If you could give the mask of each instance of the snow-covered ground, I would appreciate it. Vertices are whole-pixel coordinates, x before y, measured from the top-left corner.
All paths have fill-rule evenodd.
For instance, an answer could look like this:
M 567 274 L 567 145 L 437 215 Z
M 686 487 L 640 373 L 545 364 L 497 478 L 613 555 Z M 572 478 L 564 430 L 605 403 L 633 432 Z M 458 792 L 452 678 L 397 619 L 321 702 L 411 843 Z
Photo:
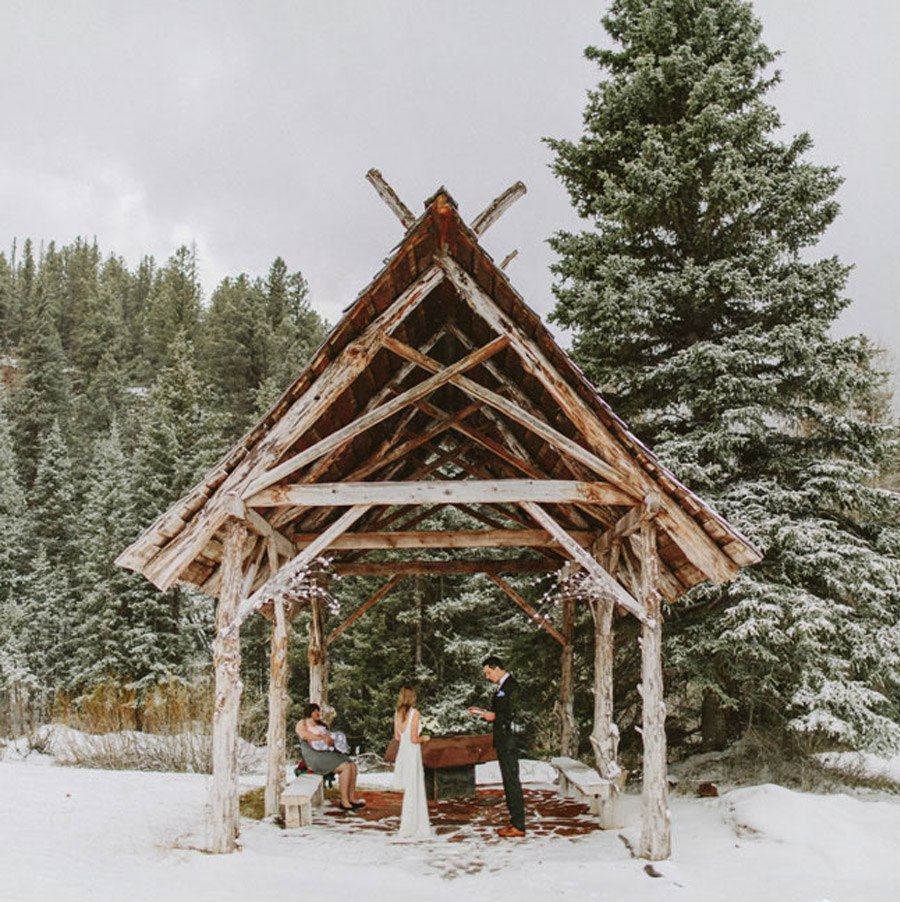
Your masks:
M 640 799 L 631 795 L 624 800 L 627 828 L 572 838 L 530 836 L 520 841 L 396 843 L 390 833 L 354 829 L 352 819 L 340 824 L 317 813 L 312 827 L 286 832 L 268 822 L 243 821 L 241 853 L 217 857 L 205 853 L 208 776 L 31 765 L 48 759 L 7 754 L 0 768 L 0 900 L 122 902 L 204 900 L 254 902 L 312 897 L 363 902 L 406 900 L 524 901 L 552 899 L 709 902 L 852 902 L 893 902 L 900 897 L 900 875 L 895 857 L 900 849 L 900 796 L 804 795 L 772 784 L 734 790 L 714 799 L 672 797 L 674 858 L 651 866 L 660 877 L 649 876 L 642 861 L 631 858 L 623 838 L 636 839 Z M 245 777 L 246 786 L 259 785 L 261 776 Z M 545 774 L 539 767 L 530 773 L 540 780 Z M 372 775 L 372 783 L 383 783 L 384 775 Z

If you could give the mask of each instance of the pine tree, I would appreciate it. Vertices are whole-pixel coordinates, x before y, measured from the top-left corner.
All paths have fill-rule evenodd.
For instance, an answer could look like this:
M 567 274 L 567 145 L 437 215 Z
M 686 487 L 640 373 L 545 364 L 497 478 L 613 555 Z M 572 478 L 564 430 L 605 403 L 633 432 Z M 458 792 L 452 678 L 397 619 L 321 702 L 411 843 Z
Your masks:
M 779 141 L 780 117 L 764 98 L 779 78 L 769 70 L 776 57 L 761 41 L 761 27 L 746 0 L 614 0 L 603 23 L 614 45 L 585 51 L 606 74 L 589 98 L 580 141 L 551 140 L 555 167 L 580 215 L 594 224 L 589 232 L 554 235 L 557 322 L 574 330 L 573 353 L 618 412 L 681 478 L 711 501 L 762 548 L 766 559 L 726 587 L 702 587 L 669 614 L 670 682 L 687 687 L 691 705 L 704 693 L 713 710 L 726 708 L 733 736 L 751 723 L 788 735 L 858 747 L 885 748 L 900 745 L 900 580 L 897 495 L 874 487 L 889 425 L 882 403 L 884 378 L 872 346 L 863 336 L 834 341 L 829 328 L 849 302 L 843 295 L 848 269 L 835 258 L 813 260 L 810 250 L 839 211 L 833 196 L 841 181 L 834 169 L 809 163 L 810 135 Z
M 236 435 L 245 429 L 254 410 L 257 389 L 266 375 L 269 360 L 271 332 L 267 318 L 266 301 L 260 283 L 243 274 L 235 279 L 225 278 L 214 292 L 205 319 L 199 354 L 203 367 L 224 409 L 232 415 L 231 432 Z
M 183 246 L 177 250 L 164 267 L 156 272 L 148 304 L 146 321 L 147 333 L 147 353 L 150 364 L 156 370 L 167 365 L 171 359 L 170 352 L 177 336 L 181 334 L 192 343 L 197 338 L 201 314 L 201 294 L 196 264 L 196 250 Z
M 266 283 L 267 315 L 272 335 L 267 378 L 282 391 L 297 376 L 324 339 L 328 331 L 328 323 L 311 307 L 308 285 L 301 272 L 290 272 L 282 258 L 278 257 L 271 266 Z
M 10 402 L 11 423 L 18 457 L 28 485 L 34 478 L 36 463 L 45 437 L 55 421 L 66 422 L 71 404 L 71 388 L 68 364 L 57 325 L 61 290 L 59 259 L 54 251 L 49 257 L 50 263 L 34 276 L 29 243 L 26 241 L 26 259 L 22 266 L 24 273 L 17 281 L 21 286 L 20 296 L 26 302 L 24 332 L 21 345 L 20 364 L 23 374 L 12 390 Z
M 78 555 L 77 547 L 78 520 L 75 481 L 67 444 L 57 421 L 55 421 L 44 440 L 41 455 L 37 465 L 35 479 L 30 495 L 30 500 L 36 538 L 43 546 L 52 565 L 68 571 L 76 565 Z
M 128 516 L 136 534 L 195 484 L 222 453 L 223 417 L 210 411 L 204 403 L 210 392 L 201 382 L 193 363 L 191 345 L 182 334 L 174 338 L 170 353 L 172 364 L 161 372 L 152 390 L 133 462 L 132 504 Z M 205 620 L 197 614 L 195 598 L 179 588 L 162 594 L 145 582 L 128 600 L 129 633 L 125 642 L 133 681 L 145 684 L 173 675 L 180 675 L 189 671 Z
M 15 281 L 13 268 L 4 254 L 0 252 L 0 355 L 6 355 L 12 350 L 17 342 L 19 306 L 15 290 Z
M 11 686 L 27 678 L 27 672 L 23 638 L 21 632 L 23 626 L 22 609 L 24 589 L 31 564 L 31 553 L 33 539 L 24 486 L 19 477 L 8 421 L 2 402 L 0 404 L 0 535 L 2 539 L 0 543 L 0 684 Z
M 92 466 L 86 483 L 79 535 L 79 557 L 77 575 L 79 595 L 73 632 L 76 640 L 70 682 L 77 687 L 86 687 L 106 679 L 131 679 L 145 675 L 134 671 L 134 646 L 144 646 L 136 637 L 132 607 L 139 609 L 147 595 L 156 594 L 138 575 L 115 566 L 114 560 L 133 538 L 136 529 L 131 508 L 131 474 L 115 425 L 95 442 L 91 456 Z

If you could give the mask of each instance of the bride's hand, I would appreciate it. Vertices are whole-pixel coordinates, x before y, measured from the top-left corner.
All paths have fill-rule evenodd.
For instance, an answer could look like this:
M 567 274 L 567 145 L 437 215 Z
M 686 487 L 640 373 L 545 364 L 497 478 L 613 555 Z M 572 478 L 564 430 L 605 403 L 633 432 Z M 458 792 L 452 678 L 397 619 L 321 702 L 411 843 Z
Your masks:
M 422 734 L 420 737 L 420 742 L 424 743 L 430 741 L 431 737 L 432 736 Z

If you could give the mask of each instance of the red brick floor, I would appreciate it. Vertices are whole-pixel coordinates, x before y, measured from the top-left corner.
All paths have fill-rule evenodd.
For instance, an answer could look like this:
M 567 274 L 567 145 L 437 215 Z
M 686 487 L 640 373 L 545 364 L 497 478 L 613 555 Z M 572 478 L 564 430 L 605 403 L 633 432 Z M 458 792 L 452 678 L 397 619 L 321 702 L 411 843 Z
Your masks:
M 429 802 L 429 815 L 436 834 L 450 842 L 461 842 L 475 839 L 506 842 L 497 836 L 496 829 L 509 822 L 502 789 L 479 789 L 474 797 Z M 600 830 L 596 816 L 590 815 L 586 806 L 574 800 L 562 798 L 553 790 L 524 789 L 528 836 L 553 836 L 575 838 Z M 363 791 L 366 807 L 355 812 L 344 812 L 337 808 L 339 797 L 336 790 L 330 790 L 320 816 L 340 822 L 342 826 L 352 824 L 357 828 L 394 832 L 399 824 L 402 797 L 399 793 L 371 790 Z

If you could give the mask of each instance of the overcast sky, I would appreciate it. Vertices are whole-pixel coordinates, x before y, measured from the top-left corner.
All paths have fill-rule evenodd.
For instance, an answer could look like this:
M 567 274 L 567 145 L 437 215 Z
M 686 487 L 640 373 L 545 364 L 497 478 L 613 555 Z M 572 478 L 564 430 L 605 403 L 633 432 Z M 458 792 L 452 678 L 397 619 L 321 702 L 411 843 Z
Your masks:
M 413 212 L 443 183 L 469 221 L 496 195 L 519 178 L 530 190 L 485 236 L 484 243 L 497 260 L 515 247 L 520 254 L 507 271 L 527 302 L 545 317 L 553 306 L 547 237 L 558 228 L 578 228 L 565 192 L 547 168 L 551 157 L 540 138 L 579 136 L 586 90 L 597 83 L 598 70 L 582 56 L 584 46 L 605 40 L 599 21 L 607 4 L 601 0 L 226 0 L 162 2 L 158 0 L 0 0 L 0 247 L 8 249 L 14 237 L 67 243 L 77 236 L 97 237 L 104 252 L 122 255 L 133 266 L 143 253 L 165 260 L 180 243 L 196 242 L 207 296 L 221 277 L 236 273 L 264 274 L 277 255 L 307 275 L 314 303 L 332 322 L 372 277 L 401 235 L 400 226 L 363 177 L 369 167 L 379 168 Z M 844 211 L 820 247 L 856 266 L 848 289 L 855 302 L 838 326 L 839 334 L 862 330 L 900 356 L 896 212 L 900 191 L 900 128 L 898 124 L 900 3 L 887 0 L 756 0 L 768 46 L 782 51 L 783 83 L 770 95 L 791 134 L 808 130 L 815 140 L 814 161 L 837 166 L 847 181 L 838 196 Z

